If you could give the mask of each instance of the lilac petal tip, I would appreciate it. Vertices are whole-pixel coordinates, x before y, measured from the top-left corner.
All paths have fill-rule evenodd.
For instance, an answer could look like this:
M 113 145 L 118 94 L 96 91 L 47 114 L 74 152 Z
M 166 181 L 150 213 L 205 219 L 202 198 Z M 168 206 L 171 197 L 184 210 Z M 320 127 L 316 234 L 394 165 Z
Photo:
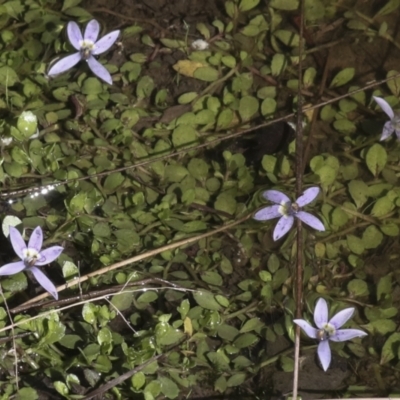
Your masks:
M 99 21 L 92 19 L 94 20 L 89 21 L 85 29 L 84 35 L 84 39 L 92 41 L 93 43 L 96 42 L 97 39 L 100 31 L 100 26 L 98 22 Z
M 336 331 L 335 335 L 332 335 L 329 339 L 336 342 L 340 342 L 350 340 L 354 338 L 367 336 L 367 333 L 361 330 L 355 329 L 342 329 L 344 330 L 340 330 Z
M 283 237 L 292 227 L 294 222 L 294 217 L 292 216 L 284 216 L 279 219 L 279 220 L 274 230 L 273 235 L 273 240 L 276 241 Z
M 276 205 L 272 205 L 274 206 L 265 207 L 261 209 L 254 214 L 253 218 L 258 221 L 264 221 L 276 218 L 281 217 L 281 213 L 279 211 L 279 207 L 281 206 Z
M 328 339 L 324 341 L 321 341 L 318 346 L 318 356 L 320 360 L 322 367 L 324 371 L 328 371 L 327 370 L 331 362 L 331 352 Z
M 95 55 L 101 54 L 107 51 L 116 41 L 121 31 L 117 30 L 109 33 L 101 38 L 96 43 L 93 51 L 92 54 Z
M 51 77 L 51 76 L 55 76 L 67 71 L 73 67 L 82 59 L 81 55 L 78 51 L 77 53 L 72 54 L 61 59 L 53 64 L 50 68 L 47 74 Z
M 321 330 L 328 321 L 328 307 L 327 303 L 324 298 L 319 298 L 316 304 L 314 311 L 314 321 L 316 325 Z
M 13 248 L 15 252 L 22 261 L 25 257 L 23 251 L 26 249 L 26 245 L 20 232 L 15 227 L 11 226 L 10 225 L 9 230 L 11 243 Z
M 297 205 L 300 207 L 302 207 L 312 202 L 318 195 L 320 191 L 320 188 L 318 187 L 312 187 L 308 189 L 304 191 L 304 192 L 296 201 Z
M 38 252 L 40 252 L 43 242 L 43 234 L 42 230 L 40 226 L 39 226 L 35 228 L 30 237 L 27 248 L 34 249 Z
M 318 330 L 313 327 L 306 321 L 302 319 L 296 319 L 292 321 L 299 326 L 310 338 L 316 339 Z
M 325 231 L 325 228 L 323 224 L 318 218 L 307 212 L 301 211 L 300 211 L 296 213 L 296 217 L 298 218 L 304 223 L 316 230 L 321 231 Z
M 67 26 L 67 32 L 68 38 L 71 44 L 75 49 L 79 51 L 81 46 L 80 47 L 80 43 L 83 39 L 81 31 L 77 23 L 73 21 L 70 21 Z
M 380 139 L 380 141 L 382 141 L 386 139 L 391 136 L 394 130 L 394 128 L 391 121 L 387 121 L 384 125 Z M 397 132 L 396 133 L 397 135 Z
M 111 85 L 112 83 L 112 78 L 110 74 L 105 67 L 101 64 L 92 56 L 87 60 L 89 68 L 91 69 L 94 74 L 107 83 Z
M 355 309 L 353 308 L 346 308 L 337 313 L 335 316 L 333 316 L 329 322 L 331 324 L 336 328 L 334 329 L 338 329 L 342 326 L 353 316 Z
M 15 262 L 4 265 L 5 266 L 0 267 L 0 276 L 4 276 L 13 275 L 18 273 L 24 270 L 26 267 L 23 261 L 17 261 L 19 262 Z
M 268 200 L 274 203 L 279 204 L 290 202 L 290 198 L 288 196 L 281 192 L 276 190 L 268 190 L 263 193 L 263 197 Z
M 378 104 L 381 108 L 387 115 L 390 119 L 393 119 L 394 115 L 394 111 L 393 110 L 387 101 L 382 98 L 374 96 L 373 97 L 374 99 Z
M 39 284 L 49 293 L 57 300 L 58 300 L 58 293 L 55 286 L 47 276 L 39 269 L 35 267 L 32 267 L 28 270 L 30 270 L 36 279 Z
M 60 246 L 53 246 L 49 248 L 44 250 L 39 253 L 39 260 L 34 264 L 37 266 L 41 266 L 46 265 L 52 262 L 58 258 L 62 252 L 64 248 Z

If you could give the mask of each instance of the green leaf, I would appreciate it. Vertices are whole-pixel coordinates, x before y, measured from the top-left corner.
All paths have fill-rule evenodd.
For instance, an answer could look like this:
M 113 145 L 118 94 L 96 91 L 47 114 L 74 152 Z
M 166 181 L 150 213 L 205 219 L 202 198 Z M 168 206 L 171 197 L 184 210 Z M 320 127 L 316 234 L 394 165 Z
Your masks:
M 249 347 L 253 345 L 258 342 L 259 339 L 257 335 L 250 333 L 244 333 L 237 337 L 233 343 L 235 347 L 239 348 L 240 349 Z
M 192 126 L 184 124 L 182 124 L 175 128 L 172 134 L 172 141 L 175 147 L 181 147 L 185 145 L 193 145 L 198 139 L 197 133 L 196 131 Z
M 143 387 L 146 381 L 146 379 L 145 374 L 141 371 L 139 371 L 132 376 L 131 381 L 132 385 L 135 390 L 138 390 Z
M 20 388 L 18 392 L 14 398 L 16 400 L 37 400 L 39 397 L 37 393 L 37 391 L 32 388 L 24 387 L 25 388 Z
M 64 2 L 62 8 L 62 12 L 69 8 L 76 6 L 82 2 L 82 0 L 64 0 Z
M 297 33 L 287 30 L 284 30 L 280 29 L 278 30 L 277 30 L 273 33 L 281 42 L 287 46 L 294 47 L 299 47 L 300 37 Z
M 382 16 L 386 15 L 391 14 L 398 8 L 400 4 L 400 0 L 389 0 L 378 12 L 376 15 L 377 16 Z
M 245 323 L 240 330 L 240 333 L 244 333 L 252 331 L 261 329 L 264 325 L 264 323 L 259 320 L 261 319 L 253 317 L 245 322 Z
M 4 67 L 0 67 L 0 85 L 2 85 L 8 87 L 12 86 L 19 81 L 18 75 L 16 73 L 13 69 L 7 66 L 2 66 Z
M 241 385 L 246 379 L 246 374 L 244 373 L 238 373 L 233 375 L 228 379 L 227 384 L 228 387 L 233 387 Z
M 299 0 L 272 0 L 270 1 L 269 2 L 269 6 L 276 9 L 280 10 L 289 11 L 297 10 L 299 6 Z
M 361 208 L 366 202 L 368 198 L 368 187 L 365 183 L 364 181 L 358 180 L 353 180 L 348 183 L 349 192 L 355 203 L 357 207 L 357 208 Z
M 227 193 L 221 193 L 217 198 L 214 205 L 215 209 L 218 210 L 223 211 L 229 214 L 234 215 L 236 211 L 237 204 L 235 198 Z
M 387 297 L 392 295 L 392 277 L 390 274 L 380 278 L 380 279 L 377 286 L 377 299 L 379 303 L 383 297 L 385 300 Z
M 329 87 L 330 88 L 334 88 L 342 86 L 346 84 L 351 80 L 352 80 L 355 74 L 355 68 L 349 67 L 350 68 L 345 68 L 336 75 L 335 76 L 332 81 Z
M 123 183 L 125 179 L 123 175 L 119 172 L 118 172 L 110 174 L 106 178 L 104 184 L 104 190 L 108 193 L 112 193 Z
M 368 168 L 375 177 L 379 175 L 379 173 L 383 170 L 386 165 L 387 161 L 387 153 L 384 147 L 376 143 L 369 149 L 366 155 L 366 163 Z
M 161 391 L 167 398 L 171 399 L 175 399 L 179 394 L 179 389 L 175 382 L 174 382 L 170 379 L 166 377 L 161 376 L 157 378 L 159 379 L 158 380 L 161 384 Z
M 387 81 L 387 85 L 394 96 L 399 97 L 400 93 L 400 77 L 396 77 L 398 78 L 392 79 Z M 399 72 L 395 70 L 392 70 L 388 72 L 386 77 L 389 78 L 391 77 L 399 74 Z
M 314 84 L 314 82 L 317 72 L 315 68 L 314 67 L 310 67 L 306 69 L 303 76 L 303 84 L 305 88 L 308 88 Z
M 219 72 L 215 68 L 209 67 L 199 67 L 194 71 L 193 76 L 195 78 L 204 81 L 208 82 L 212 82 L 216 81 L 219 77 Z
M 282 54 L 277 53 L 273 56 L 271 64 L 271 69 L 272 75 L 277 76 L 283 73 L 286 68 L 287 64 L 287 62 L 286 57 Z M 285 1 L 287 0 L 282 0 Z
M 222 286 L 223 282 L 221 275 L 216 272 L 212 271 L 206 271 L 200 275 L 201 279 L 205 282 L 211 285 L 220 286 Z
M 239 104 L 239 114 L 243 122 L 250 120 L 252 116 L 254 116 L 258 111 L 259 106 L 259 102 L 255 97 L 251 96 L 245 96 L 240 99 Z
M 221 310 L 221 308 L 220 304 L 216 301 L 214 296 L 212 293 L 205 291 L 196 291 L 198 292 L 194 292 L 193 296 L 198 305 L 206 309 L 217 311 Z
M 372 249 L 376 248 L 381 244 L 383 239 L 383 234 L 378 229 L 375 225 L 371 225 L 366 228 L 367 229 L 363 232 L 362 239 L 365 249 Z
M 208 174 L 209 166 L 203 159 L 196 158 L 192 158 L 189 163 L 188 166 L 188 170 L 191 175 L 195 178 L 201 181 L 206 179 Z
M 365 296 L 369 294 L 368 286 L 366 282 L 364 280 L 358 279 L 353 279 L 347 284 L 347 288 L 350 294 L 351 295 L 355 297 L 361 296 Z
M 261 112 L 262 116 L 271 116 L 276 110 L 277 104 L 275 99 L 271 98 L 266 98 L 262 101 L 261 106 Z
M 245 12 L 250 10 L 254 8 L 259 4 L 260 0 L 243 0 L 240 2 L 239 9 L 240 11 Z
M 383 365 L 395 358 L 399 358 L 400 342 L 400 333 L 395 332 L 397 333 L 394 333 L 387 339 L 382 348 L 380 363 L 380 365 Z
M 364 244 L 362 240 L 356 236 L 352 235 L 347 235 L 347 244 L 350 250 L 354 253 L 359 255 L 363 253 L 365 249 Z
M 384 216 L 393 210 L 394 206 L 393 201 L 387 196 L 386 196 L 377 200 L 373 207 L 370 214 L 376 217 L 380 217 Z
M 138 297 L 137 302 L 142 303 L 150 303 L 158 299 L 158 295 L 156 292 L 152 291 L 146 291 Z
M 119 311 L 123 311 L 126 310 L 131 307 L 133 299 L 133 293 L 131 292 L 125 292 L 123 293 L 117 294 L 112 297 L 111 302 Z

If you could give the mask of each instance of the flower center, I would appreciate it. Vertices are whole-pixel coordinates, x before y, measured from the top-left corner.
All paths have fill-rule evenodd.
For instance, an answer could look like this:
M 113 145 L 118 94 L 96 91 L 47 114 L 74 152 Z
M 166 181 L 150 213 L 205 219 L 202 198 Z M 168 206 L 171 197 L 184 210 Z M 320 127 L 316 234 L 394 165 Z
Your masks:
M 30 267 L 34 266 L 37 261 L 38 261 L 40 257 L 39 253 L 34 249 L 28 248 L 23 250 L 24 258 L 24 260 L 23 260 L 26 267 Z
M 316 335 L 317 339 L 319 342 L 327 340 L 333 335 L 336 333 L 336 330 L 334 326 L 328 323 L 326 323 L 322 328 L 318 330 Z
M 84 60 L 88 60 L 92 53 L 95 47 L 95 45 L 93 41 L 89 40 L 83 40 L 79 42 L 80 47 L 80 51 L 81 55 Z
M 392 125 L 395 130 L 400 130 L 400 115 L 397 113 L 396 113 L 391 121 Z
M 283 202 L 282 202 L 279 207 L 279 210 L 278 210 L 281 215 L 287 217 L 291 216 L 297 213 L 300 209 L 300 208 L 297 203 Z

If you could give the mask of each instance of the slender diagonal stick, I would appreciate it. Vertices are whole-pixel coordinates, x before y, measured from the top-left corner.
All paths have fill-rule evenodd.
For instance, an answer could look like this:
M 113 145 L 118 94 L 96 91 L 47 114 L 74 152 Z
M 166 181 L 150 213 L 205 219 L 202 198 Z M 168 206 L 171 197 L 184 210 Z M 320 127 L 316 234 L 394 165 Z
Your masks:
M 300 0 L 300 30 L 298 75 L 297 112 L 296 135 L 296 197 L 298 198 L 302 192 L 303 170 L 303 114 L 302 110 L 303 106 L 302 89 L 302 60 L 303 52 L 304 30 L 304 0 Z M 296 280 L 295 291 L 296 313 L 296 318 L 300 319 L 302 316 L 302 299 L 303 277 L 303 251 L 302 228 L 302 224 L 301 220 L 297 218 L 296 255 Z M 293 392 L 292 399 L 297 400 L 298 386 L 299 363 L 300 345 L 300 327 L 296 325 L 295 330 L 294 374 L 293 377 Z

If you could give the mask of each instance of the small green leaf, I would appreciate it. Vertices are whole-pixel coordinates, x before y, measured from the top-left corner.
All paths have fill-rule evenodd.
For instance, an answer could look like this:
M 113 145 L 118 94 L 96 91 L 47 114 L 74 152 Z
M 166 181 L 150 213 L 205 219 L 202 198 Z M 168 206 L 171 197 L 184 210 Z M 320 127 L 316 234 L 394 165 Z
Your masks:
M 286 57 L 282 54 L 278 53 L 273 56 L 273 57 L 271 65 L 271 69 L 272 75 L 277 76 L 283 73 L 286 68 L 287 64 L 287 62 Z M 282 0 L 285 1 L 287 0 Z
M 167 397 L 165 398 L 174 399 L 179 396 L 179 392 L 180 392 L 178 387 L 177 384 L 170 379 L 164 376 L 165 377 L 162 376 L 158 377 L 158 380 L 161 384 L 161 392 Z
M 399 358 L 400 342 L 400 333 L 395 332 L 397 333 L 394 333 L 387 339 L 382 348 L 380 363 L 380 365 L 383 365 L 395 358 Z
M 276 110 L 277 104 L 275 99 L 271 98 L 266 98 L 262 101 L 261 106 L 261 112 L 262 116 L 271 116 Z
M 346 84 L 351 80 L 352 80 L 355 74 L 355 68 L 349 67 L 350 68 L 345 68 L 336 75 L 333 79 L 329 87 L 330 88 L 334 88 L 342 86 Z
M 233 375 L 228 379 L 227 384 L 228 387 L 233 387 L 241 385 L 246 379 L 246 374 L 244 373 L 238 373 Z
M 362 207 L 366 202 L 368 198 L 368 187 L 365 183 L 364 181 L 358 180 L 353 180 L 348 183 L 349 192 L 357 207 L 358 208 Z
M 392 79 L 387 81 L 387 85 L 394 96 L 399 97 L 400 93 L 400 77 L 396 77 L 398 78 Z M 389 78 L 391 77 L 399 74 L 399 72 L 395 70 L 392 70 L 388 72 L 386 77 Z M 400 0 L 396 0 L 399 1 L 400 3 Z
M 358 255 L 359 255 L 363 253 L 365 249 L 364 244 L 362 240 L 356 236 L 352 235 L 347 235 L 347 244 L 350 250 L 354 253 Z
M 369 149 L 366 155 L 366 163 L 368 168 L 375 177 L 379 175 L 379 173 L 383 170 L 386 165 L 387 161 L 387 153 L 384 147 L 376 143 Z
M 139 371 L 132 376 L 131 381 L 132 385 L 135 390 L 138 390 L 143 387 L 146 381 L 146 378 L 144 373 L 140 371 Z
M 180 147 L 186 145 L 193 145 L 198 139 L 197 133 L 196 131 L 192 126 L 184 124 L 182 124 L 175 128 L 172 134 L 172 141 L 175 147 Z
M 111 300 L 111 302 L 119 311 L 123 311 L 131 307 L 133 299 L 133 293 L 129 292 L 123 292 L 125 293 L 120 293 L 113 296 Z
M 194 71 L 193 76 L 194 78 L 207 82 L 212 82 L 216 81 L 219 77 L 219 72 L 215 68 L 209 67 L 199 67 Z
M 280 10 L 289 11 L 297 10 L 299 6 L 299 0 L 272 0 L 269 2 L 269 6 L 276 9 Z
M 248 320 L 247 320 L 240 330 L 240 333 L 244 333 L 252 331 L 261 329 L 264 325 L 264 323 L 259 320 L 261 319 L 257 318 L 252 318 Z
M 364 280 L 358 279 L 353 279 L 347 284 L 347 288 L 348 290 L 351 295 L 356 297 L 361 296 L 365 296 L 369 294 L 368 286 L 366 282 Z
M 241 0 L 239 7 L 239 10 L 243 12 L 249 11 L 250 10 L 254 8 L 259 4 L 260 0 Z
M 108 192 L 108 193 L 112 193 L 123 183 L 125 179 L 123 175 L 119 172 L 118 172 L 110 174 L 106 178 L 104 184 L 104 190 Z
M 198 305 L 206 309 L 218 311 L 222 309 L 221 308 L 220 304 L 216 301 L 214 296 L 212 293 L 205 291 L 196 291 L 198 292 L 194 292 L 193 296 Z
M 383 239 L 383 235 L 377 227 L 373 225 L 371 225 L 366 228 L 367 229 L 363 232 L 362 239 L 365 249 L 373 249 L 378 247 L 381 243 Z
M 249 96 L 245 96 L 240 99 L 239 104 L 239 114 L 242 120 L 243 121 L 247 121 L 251 119 L 251 117 L 257 113 L 259 106 L 259 102 L 255 97 Z

